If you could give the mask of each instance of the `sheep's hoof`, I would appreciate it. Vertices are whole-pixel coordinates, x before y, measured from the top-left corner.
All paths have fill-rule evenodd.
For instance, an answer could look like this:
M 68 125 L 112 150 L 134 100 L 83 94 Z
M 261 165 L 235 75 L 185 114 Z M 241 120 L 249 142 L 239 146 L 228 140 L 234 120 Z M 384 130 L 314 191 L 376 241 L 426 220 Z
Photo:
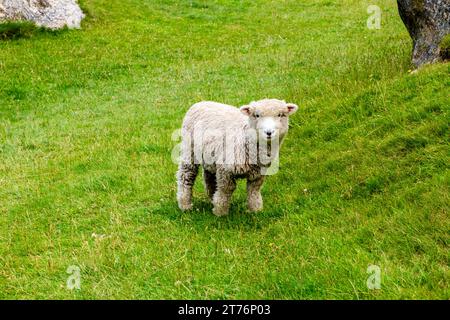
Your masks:
M 228 210 L 226 208 L 214 207 L 213 210 L 214 215 L 219 216 L 217 217 L 224 216 L 228 215 Z
M 193 206 L 192 203 L 179 202 L 178 205 L 180 209 L 180 210 L 185 211 L 187 211 L 192 210 Z
M 250 212 L 259 212 L 263 210 L 263 207 L 261 206 L 257 207 L 250 207 L 248 208 Z
M 258 212 L 263 210 L 263 200 L 260 194 L 259 196 L 249 198 L 248 201 L 248 208 L 250 212 Z

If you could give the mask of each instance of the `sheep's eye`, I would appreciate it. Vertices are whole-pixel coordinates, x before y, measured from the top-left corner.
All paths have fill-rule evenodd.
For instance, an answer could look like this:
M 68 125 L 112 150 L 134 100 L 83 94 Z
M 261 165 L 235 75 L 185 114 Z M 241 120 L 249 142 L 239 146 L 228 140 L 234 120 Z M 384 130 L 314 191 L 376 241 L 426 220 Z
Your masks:
M 255 117 L 258 118 L 261 116 L 259 114 L 255 114 Z

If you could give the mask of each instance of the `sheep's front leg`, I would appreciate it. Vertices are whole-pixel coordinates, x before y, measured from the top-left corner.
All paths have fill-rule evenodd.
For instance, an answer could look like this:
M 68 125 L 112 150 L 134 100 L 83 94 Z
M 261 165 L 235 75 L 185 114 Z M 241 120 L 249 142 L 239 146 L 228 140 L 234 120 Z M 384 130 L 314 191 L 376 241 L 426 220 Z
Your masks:
M 199 165 L 193 164 L 185 164 L 181 163 L 179 167 L 177 174 L 177 182 L 178 184 L 177 197 L 179 208 L 184 211 L 192 209 L 192 191 L 193 187 L 198 171 Z
M 231 198 L 234 191 L 236 187 L 236 181 L 232 175 L 218 170 L 216 174 L 216 178 L 217 188 L 215 193 L 213 197 L 213 206 L 214 204 L 213 213 L 217 216 L 222 216 L 227 215 L 229 210 Z
M 254 212 L 259 211 L 263 209 L 263 201 L 262 196 L 260 191 L 264 181 L 264 176 L 260 176 L 255 179 L 248 179 L 247 182 L 247 197 L 248 207 L 250 211 Z

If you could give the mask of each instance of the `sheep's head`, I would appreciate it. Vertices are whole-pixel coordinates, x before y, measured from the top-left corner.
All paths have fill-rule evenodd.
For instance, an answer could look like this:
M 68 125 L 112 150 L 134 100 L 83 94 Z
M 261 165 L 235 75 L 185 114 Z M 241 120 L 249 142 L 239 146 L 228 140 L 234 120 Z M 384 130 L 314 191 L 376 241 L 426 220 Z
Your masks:
M 257 131 L 259 139 L 263 139 L 269 141 L 276 139 L 282 140 L 288 131 L 289 116 L 296 112 L 298 108 L 298 106 L 292 103 L 287 103 L 283 101 L 275 99 L 266 99 L 254 102 L 240 108 L 241 112 L 248 117 L 249 124 L 250 128 Z

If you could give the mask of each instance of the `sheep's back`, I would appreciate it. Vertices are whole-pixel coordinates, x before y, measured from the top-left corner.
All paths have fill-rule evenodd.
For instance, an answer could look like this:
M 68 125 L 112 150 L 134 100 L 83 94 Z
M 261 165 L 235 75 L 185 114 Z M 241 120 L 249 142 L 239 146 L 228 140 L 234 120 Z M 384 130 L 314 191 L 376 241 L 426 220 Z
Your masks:
M 247 123 L 246 117 L 242 114 L 238 108 L 228 105 L 210 101 L 204 101 L 193 105 L 187 112 L 183 122 L 183 130 L 192 131 L 195 127 L 200 128 L 200 127 L 206 130 L 210 129 L 229 130 L 243 130 Z
M 185 138 L 190 137 L 194 142 L 200 135 L 202 140 L 201 143 L 197 140 L 197 147 L 201 144 L 202 153 L 204 158 L 208 157 L 213 163 L 220 163 L 225 156 L 233 154 L 231 163 L 241 163 L 245 162 L 245 147 L 244 149 L 246 129 L 248 124 L 246 116 L 243 115 L 238 108 L 220 103 L 207 101 L 209 102 L 201 102 L 194 105 L 187 112 L 183 122 L 182 135 Z M 233 147 L 232 149 L 224 150 L 223 140 L 225 136 Z M 192 146 L 189 142 L 185 149 L 191 150 Z

